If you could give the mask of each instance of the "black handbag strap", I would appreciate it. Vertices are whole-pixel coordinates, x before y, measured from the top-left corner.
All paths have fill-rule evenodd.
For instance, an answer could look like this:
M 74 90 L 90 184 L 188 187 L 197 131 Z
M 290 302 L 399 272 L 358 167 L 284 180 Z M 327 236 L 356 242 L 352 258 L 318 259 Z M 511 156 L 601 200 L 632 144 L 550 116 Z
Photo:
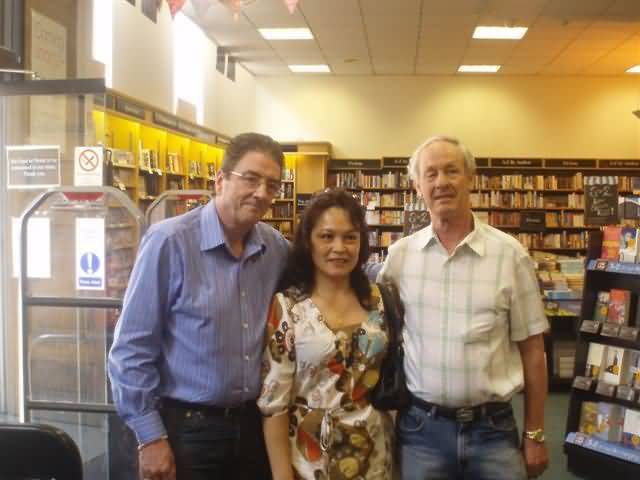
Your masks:
M 385 317 L 389 330 L 389 344 L 390 350 L 396 348 L 402 344 L 402 330 L 404 323 L 404 310 L 400 298 L 399 293 L 395 285 L 389 282 L 379 282 L 377 285 L 381 295 L 385 312 Z

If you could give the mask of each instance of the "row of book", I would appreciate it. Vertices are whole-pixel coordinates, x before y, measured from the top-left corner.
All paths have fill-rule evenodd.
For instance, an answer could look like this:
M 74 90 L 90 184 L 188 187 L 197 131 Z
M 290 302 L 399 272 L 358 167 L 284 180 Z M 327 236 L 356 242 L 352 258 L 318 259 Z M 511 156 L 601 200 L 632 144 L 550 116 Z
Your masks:
M 293 202 L 286 202 L 284 203 L 278 203 L 272 204 L 268 211 L 266 213 L 264 217 L 265 219 L 278 218 L 288 218 L 293 217 Z
M 367 210 L 365 213 L 365 217 L 367 224 L 372 225 L 402 225 L 404 220 L 404 211 L 390 210 Z
M 286 183 L 282 185 L 278 198 L 279 199 L 293 199 L 294 195 L 294 184 L 292 183 Z
M 584 213 L 570 212 L 545 212 L 545 228 L 564 227 L 585 227 L 584 218 Z
M 601 259 L 637 263 L 639 258 L 639 250 L 640 245 L 638 241 L 639 229 L 632 227 L 608 225 L 603 228 L 603 237 L 601 251 Z
M 369 175 L 364 174 L 360 171 L 353 171 L 351 172 L 341 172 L 329 175 L 329 185 L 333 185 L 339 188 L 403 188 L 410 189 L 410 179 L 408 173 L 401 171 L 392 171 L 382 174 Z
M 281 180 L 284 181 L 294 181 L 295 179 L 295 170 L 291 168 L 283 167 L 281 171 Z
M 362 191 L 360 194 L 360 202 L 366 209 L 373 209 L 381 207 L 399 207 L 401 208 L 413 201 L 413 196 L 408 193 L 410 192 L 402 192 L 384 193 L 368 191 Z
M 616 444 L 622 444 L 624 447 L 636 450 L 640 450 L 640 411 L 607 402 L 594 402 L 586 401 L 581 404 L 581 410 L 579 426 L 579 432 L 588 436 Z
M 588 232 L 565 232 L 556 233 L 509 233 L 513 236 L 527 249 L 534 249 L 538 248 L 543 249 L 547 248 L 552 249 L 585 249 L 588 241 Z
M 402 238 L 402 232 L 392 231 L 383 231 L 373 230 L 368 233 L 369 245 L 373 247 L 388 247 L 401 238 Z
M 519 174 L 507 175 L 475 175 L 473 189 L 511 189 L 534 190 L 554 190 L 558 189 L 575 190 L 583 189 L 583 174 L 579 172 L 573 175 L 560 176 L 554 175 L 523 175 Z
M 640 352 L 635 350 L 592 342 L 589 344 L 584 376 L 616 386 L 628 386 L 636 389 L 640 389 Z
M 579 193 L 572 193 L 559 195 L 545 194 L 533 191 L 523 192 L 515 192 L 494 190 L 490 192 L 473 192 L 469 195 L 472 207 L 494 208 L 531 208 L 535 209 L 552 208 L 584 208 L 584 195 Z

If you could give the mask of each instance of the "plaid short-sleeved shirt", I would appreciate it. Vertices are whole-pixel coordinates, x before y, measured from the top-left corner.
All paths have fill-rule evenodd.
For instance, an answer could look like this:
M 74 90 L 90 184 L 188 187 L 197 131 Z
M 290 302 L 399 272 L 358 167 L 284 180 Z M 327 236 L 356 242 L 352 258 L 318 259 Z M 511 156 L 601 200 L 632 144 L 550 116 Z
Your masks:
M 390 246 L 388 257 L 378 277 L 397 284 L 406 311 L 403 335 L 405 347 L 405 367 L 409 389 L 416 396 L 429 402 L 452 407 L 476 405 L 491 401 L 507 401 L 524 386 L 523 369 L 517 343 L 548 329 L 532 260 L 525 249 L 512 237 L 480 221 L 474 215 L 474 228 L 450 256 L 430 226 Z

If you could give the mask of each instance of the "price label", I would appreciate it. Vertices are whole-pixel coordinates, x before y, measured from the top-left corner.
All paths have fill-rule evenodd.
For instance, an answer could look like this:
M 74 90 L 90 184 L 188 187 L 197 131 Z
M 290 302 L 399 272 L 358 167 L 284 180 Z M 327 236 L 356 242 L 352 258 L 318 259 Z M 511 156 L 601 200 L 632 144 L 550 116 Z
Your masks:
M 605 382 L 601 381 L 597 383 L 596 389 L 596 393 L 606 396 L 610 397 L 614 397 L 615 389 L 615 385 L 609 384 Z
M 623 400 L 632 401 L 635 399 L 635 393 L 634 389 L 628 386 L 627 386 L 622 385 L 617 387 L 616 397 Z
M 577 375 L 574 379 L 573 384 L 573 388 L 579 389 L 582 390 L 590 391 L 593 383 L 594 379 L 590 377 L 578 376 Z
M 613 337 L 618 337 L 618 336 L 620 329 L 620 325 L 614 323 L 604 322 L 603 326 L 602 327 L 601 334 L 602 336 Z
M 638 328 L 626 326 L 622 326 L 619 332 L 618 337 L 622 339 L 631 341 L 635 342 L 638 338 L 639 330 Z
M 583 320 L 583 321 L 580 327 L 580 331 L 588 333 L 597 334 L 600 328 L 601 324 L 601 322 L 597 322 L 592 320 Z

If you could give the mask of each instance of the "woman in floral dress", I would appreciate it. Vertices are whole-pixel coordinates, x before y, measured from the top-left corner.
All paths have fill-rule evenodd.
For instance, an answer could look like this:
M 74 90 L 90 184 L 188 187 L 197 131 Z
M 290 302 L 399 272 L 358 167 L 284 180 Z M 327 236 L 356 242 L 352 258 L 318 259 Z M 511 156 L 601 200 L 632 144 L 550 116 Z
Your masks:
M 374 410 L 366 396 L 377 383 L 380 365 L 386 349 L 387 337 L 379 291 L 369 284 L 361 268 L 369 255 L 367 229 L 362 208 L 350 194 L 337 190 L 324 192 L 314 198 L 306 210 L 297 232 L 280 292 L 276 294 L 269 312 L 267 339 L 263 362 L 263 385 L 258 404 L 264 416 L 264 433 L 274 480 L 307 479 L 311 480 L 376 479 L 391 479 L 391 446 L 392 424 L 387 413 Z

